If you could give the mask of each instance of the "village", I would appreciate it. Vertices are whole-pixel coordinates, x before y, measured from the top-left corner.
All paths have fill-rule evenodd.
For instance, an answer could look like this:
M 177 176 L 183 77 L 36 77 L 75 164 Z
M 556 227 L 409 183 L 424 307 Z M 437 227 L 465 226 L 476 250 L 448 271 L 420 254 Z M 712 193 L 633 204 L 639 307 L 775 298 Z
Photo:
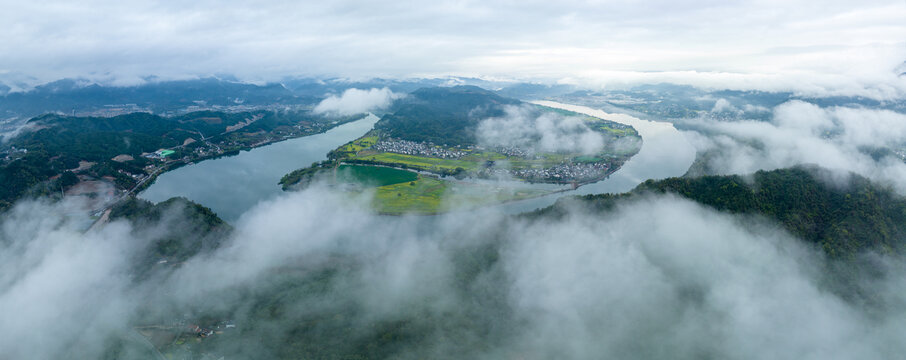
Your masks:
M 141 336 L 142 342 L 151 347 L 164 358 L 170 358 L 176 354 L 185 353 L 188 347 L 192 347 L 208 338 L 236 330 L 236 323 L 232 320 L 219 320 L 202 325 L 197 321 L 191 321 L 187 315 L 182 318 L 178 318 L 164 324 L 145 325 L 133 327 L 134 334 Z
M 520 178 L 525 180 L 543 182 L 561 182 L 584 181 L 598 179 L 610 169 L 610 165 L 604 161 L 590 162 L 580 162 L 564 161 L 553 166 L 541 168 L 534 167 L 530 168 L 510 169 L 494 166 L 495 161 L 486 161 L 486 168 L 477 172 L 477 177 L 491 178 L 503 176 Z M 395 139 L 377 141 L 372 148 L 377 151 L 442 159 L 460 159 L 476 151 L 491 151 L 512 158 L 539 160 L 539 156 L 529 149 L 525 149 L 518 147 L 508 147 L 500 146 L 489 149 L 484 147 L 472 145 L 467 147 L 468 151 L 447 148 L 430 143 L 418 142 Z
M 373 149 L 384 152 L 398 153 L 400 154 L 431 157 L 446 159 L 459 159 L 468 154 L 464 151 L 452 150 L 429 143 L 408 141 L 406 140 L 381 140 L 374 145 Z
M 555 183 L 568 182 L 580 182 L 598 179 L 604 175 L 611 168 L 608 164 L 603 162 L 587 163 L 571 163 L 565 162 L 546 168 L 508 169 L 490 167 L 479 172 L 480 177 L 492 177 L 510 176 L 534 182 L 551 182 Z

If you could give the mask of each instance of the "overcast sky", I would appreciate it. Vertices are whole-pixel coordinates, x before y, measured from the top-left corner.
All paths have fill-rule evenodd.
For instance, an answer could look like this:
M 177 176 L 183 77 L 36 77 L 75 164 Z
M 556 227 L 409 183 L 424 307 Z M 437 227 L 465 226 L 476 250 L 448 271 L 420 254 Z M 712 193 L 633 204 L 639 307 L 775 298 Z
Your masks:
M 170 78 L 228 73 L 245 80 L 274 80 L 283 76 L 402 77 L 456 75 L 572 82 L 598 86 L 640 81 L 673 81 L 720 87 L 849 92 L 870 91 L 886 95 L 906 93 L 904 79 L 895 77 L 906 56 L 906 1 L 845 1 L 827 0 L 805 1 L 530 1 L 286 1 L 251 2 L 202 0 L 189 2 L 123 1 L 39 2 L 0 0 L 0 20 L 6 26 L 0 39 L 0 78 L 13 79 L 31 75 L 42 82 L 63 77 L 85 77 L 127 84 L 147 74 Z

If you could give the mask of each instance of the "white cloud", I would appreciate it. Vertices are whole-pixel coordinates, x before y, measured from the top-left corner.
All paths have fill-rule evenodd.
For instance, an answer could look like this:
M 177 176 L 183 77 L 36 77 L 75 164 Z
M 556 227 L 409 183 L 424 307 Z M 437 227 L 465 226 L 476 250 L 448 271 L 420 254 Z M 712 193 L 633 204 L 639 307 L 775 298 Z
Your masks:
M 527 106 L 509 106 L 505 108 L 506 115 L 498 118 L 489 118 L 481 121 L 475 131 L 480 144 L 491 147 L 501 146 L 528 149 L 538 152 L 564 152 L 588 154 L 595 154 L 604 149 L 604 139 L 601 134 L 590 129 L 580 117 L 565 116 L 550 112 L 539 112 L 535 107 Z
M 66 1 L 36 4 L 6 0 L 1 3 L 0 21 L 7 25 L 6 37 L 0 38 L 0 72 L 23 72 L 46 82 L 60 77 L 125 78 L 124 84 L 151 73 L 166 78 L 233 72 L 245 80 L 277 79 L 284 75 L 373 76 L 463 75 L 574 81 L 592 86 L 669 81 L 705 86 L 771 90 L 791 90 L 811 94 L 852 94 L 886 98 L 906 94 L 904 81 L 893 70 L 906 59 L 905 4 L 882 0 L 858 2 L 805 0 L 778 2 L 714 2 L 678 3 L 659 0 L 646 6 L 630 1 L 504 2 L 442 1 L 416 7 L 387 2 L 338 1 L 327 3 L 269 1 L 257 4 L 209 2 L 163 4 L 147 1 L 120 3 L 97 1 L 74 5 Z
M 899 258 L 884 258 L 891 276 L 863 281 L 886 306 L 876 308 L 827 290 L 823 256 L 763 219 L 723 214 L 672 196 L 643 198 L 622 204 L 604 217 L 578 208 L 562 219 L 510 220 L 492 209 L 430 217 L 388 217 L 371 215 L 323 188 L 314 188 L 260 204 L 236 224 L 236 234 L 218 251 L 189 260 L 168 277 L 135 282 L 125 277 L 131 255 L 140 253 L 143 241 L 130 234 L 128 224 L 114 223 L 95 232 L 81 233 L 65 222 L 70 210 L 47 205 L 21 204 L 0 221 L 2 243 L 0 271 L 0 355 L 13 358 L 98 357 L 111 338 L 126 336 L 148 307 L 164 312 L 164 319 L 199 310 L 236 311 L 237 323 L 245 329 L 235 356 L 259 357 L 268 334 L 280 341 L 290 334 L 295 317 L 320 318 L 322 309 L 341 303 L 356 315 L 347 318 L 353 329 L 373 330 L 375 321 L 427 322 L 429 331 L 407 345 L 399 355 L 450 354 L 497 358 L 530 354 L 539 358 L 657 358 L 696 359 L 704 357 L 743 359 L 778 358 L 894 358 L 906 350 L 899 339 L 906 324 L 906 302 Z M 298 277 L 340 264 L 342 271 L 315 294 L 282 298 L 288 323 L 263 321 L 251 327 L 248 310 L 277 276 L 301 268 Z M 495 265 L 481 266 L 488 247 L 501 247 Z M 481 270 L 474 279 L 456 272 Z M 456 257 L 477 250 L 479 257 Z M 463 341 L 481 346 L 461 348 Z
M 906 115 L 887 110 L 845 107 L 833 107 L 823 108 L 813 104 L 800 101 L 790 101 L 774 108 L 771 122 L 746 120 L 736 121 L 715 121 L 702 117 L 687 122 L 702 131 L 687 133 L 699 151 L 716 150 L 711 152 L 707 162 L 715 172 L 729 174 L 746 174 L 761 170 L 768 170 L 804 164 L 813 164 L 843 172 L 854 172 L 877 181 L 893 185 L 902 193 L 906 193 L 906 183 L 903 176 L 906 172 L 906 165 L 896 152 L 906 155 Z M 866 150 L 887 149 L 895 151 L 875 160 Z
M 352 88 L 344 91 L 341 96 L 331 95 L 319 103 L 313 110 L 317 114 L 325 114 L 342 115 L 340 116 L 359 114 L 371 111 L 383 109 L 389 106 L 395 100 L 403 96 L 394 93 L 387 88 L 378 89 L 374 88 L 367 90 Z

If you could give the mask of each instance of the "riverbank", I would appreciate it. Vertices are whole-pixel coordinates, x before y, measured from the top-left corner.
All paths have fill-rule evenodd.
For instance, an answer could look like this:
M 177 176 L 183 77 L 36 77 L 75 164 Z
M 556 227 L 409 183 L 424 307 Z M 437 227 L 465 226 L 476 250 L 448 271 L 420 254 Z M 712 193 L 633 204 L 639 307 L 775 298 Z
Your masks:
M 237 156 L 207 161 L 168 172 L 159 177 L 158 181 L 137 196 L 154 202 L 162 201 L 174 196 L 182 196 L 211 208 L 225 220 L 232 222 L 260 202 L 284 194 L 277 182 L 283 175 L 302 166 L 325 160 L 328 152 L 361 136 L 371 130 L 378 117 L 369 120 L 365 119 L 343 125 L 324 133 L 283 142 L 245 152 Z M 489 205 L 507 213 L 520 213 L 551 205 L 560 197 L 565 196 L 604 193 L 619 193 L 629 191 L 646 179 L 659 179 L 683 175 L 695 159 L 695 150 L 678 130 L 668 123 L 643 120 L 624 114 L 614 114 L 587 107 L 544 101 L 540 105 L 577 112 L 632 126 L 638 131 L 643 140 L 641 149 L 617 170 L 609 174 L 602 180 L 581 186 L 576 189 L 551 189 L 551 184 L 525 184 L 530 186 L 548 190 L 549 194 L 529 199 L 523 199 Z
M 155 182 L 136 195 L 151 202 L 160 202 L 175 196 L 182 196 L 209 207 L 225 220 L 234 222 L 244 212 L 259 202 L 280 195 L 282 191 L 278 183 L 282 175 L 294 169 L 327 159 L 326 155 L 329 151 L 366 133 L 378 120 L 377 116 L 371 115 L 361 119 L 341 124 L 321 133 L 268 144 L 232 156 L 213 159 L 178 168 L 160 175 Z

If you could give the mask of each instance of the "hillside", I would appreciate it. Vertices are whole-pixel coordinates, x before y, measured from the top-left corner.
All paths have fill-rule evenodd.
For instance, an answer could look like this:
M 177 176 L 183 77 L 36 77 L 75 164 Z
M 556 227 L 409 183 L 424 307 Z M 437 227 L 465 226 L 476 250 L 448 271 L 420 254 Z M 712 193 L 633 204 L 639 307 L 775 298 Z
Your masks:
M 214 78 L 201 78 L 203 79 L 155 82 L 129 87 L 103 86 L 96 84 L 85 84 L 85 80 L 64 79 L 37 86 L 27 92 L 13 92 L 0 97 L 0 118 L 9 117 L 29 117 L 50 112 L 76 113 L 102 110 L 111 105 L 130 104 L 141 108 L 145 108 L 157 113 L 176 110 L 200 104 L 215 106 L 290 104 L 315 104 L 321 97 L 297 95 L 280 84 L 255 85 Z
M 383 130 L 391 137 L 418 142 L 429 142 L 454 146 L 474 145 L 476 141 L 474 131 L 480 120 L 490 117 L 503 116 L 503 106 L 522 104 L 518 100 L 502 97 L 490 91 L 474 86 L 458 86 L 454 87 L 440 87 L 422 88 L 411 93 L 396 106 L 395 111 L 385 116 L 375 125 L 375 129 Z
M 842 184 L 831 184 L 825 180 L 833 178 L 826 169 L 802 166 L 793 168 L 758 172 L 749 177 L 737 176 L 706 176 L 694 178 L 672 178 L 658 181 L 648 180 L 629 193 L 617 195 L 605 194 L 563 199 L 553 206 L 539 211 L 531 216 L 555 216 L 565 213 L 566 206 L 581 205 L 598 212 L 613 208 L 619 201 L 629 200 L 649 194 L 672 193 L 724 212 L 763 216 L 776 221 L 793 234 L 809 243 L 816 245 L 832 258 L 850 259 L 867 250 L 899 254 L 906 252 L 906 201 L 888 188 L 877 185 L 860 176 L 853 174 Z
M 821 290 L 834 294 L 849 303 L 877 310 L 883 303 L 868 279 L 883 275 L 853 257 L 859 252 L 874 249 L 903 251 L 902 231 L 897 225 L 903 223 L 906 203 L 885 189 L 855 175 L 839 187 L 822 182 L 825 170 L 800 167 L 755 173 L 750 179 L 738 176 L 669 179 L 644 183 L 632 192 L 618 195 L 596 195 L 566 200 L 539 212 L 504 220 L 477 233 L 465 230 L 471 237 L 468 242 L 451 237 L 452 247 L 443 265 L 449 273 L 442 297 L 449 308 L 435 304 L 437 293 L 416 291 L 412 299 L 406 297 L 394 311 L 377 316 L 368 316 L 372 302 L 359 299 L 363 275 L 369 285 L 381 282 L 386 274 L 364 276 L 374 258 L 339 253 L 313 263 L 301 261 L 274 269 L 251 291 L 226 290 L 211 297 L 239 294 L 233 308 L 203 311 L 195 316 L 213 327 L 223 319 L 236 320 L 237 329 L 192 343 L 173 342 L 161 348 L 164 353 L 229 354 L 239 358 L 257 358 L 264 350 L 269 358 L 383 358 L 404 356 L 438 358 L 479 357 L 489 349 L 503 348 L 519 334 L 524 324 L 514 312 L 511 301 L 513 282 L 504 269 L 513 248 L 524 239 L 511 235 L 515 227 L 557 225 L 560 216 L 588 214 L 606 223 L 610 209 L 654 194 L 673 193 L 729 213 L 765 216 L 776 220 L 796 235 L 809 242 L 828 244 L 825 248 L 833 256 L 827 267 L 820 268 Z M 718 289 L 681 283 L 674 294 L 690 309 L 701 307 Z M 437 340 L 451 338 L 466 339 L 451 346 L 455 351 L 436 353 Z M 609 284 L 606 276 L 590 270 L 584 284 Z M 617 269 L 606 264 L 588 264 L 588 269 Z M 147 318 L 146 323 L 164 323 L 169 317 Z M 660 275 L 664 268 L 657 268 L 657 281 L 672 278 Z M 576 244 L 558 238 L 554 243 Z M 655 256 L 644 261 L 657 261 Z
M 208 208 L 184 198 L 174 198 L 155 204 L 145 200 L 132 197 L 113 207 L 110 214 L 110 220 L 125 219 L 133 225 L 133 237 L 147 240 L 146 250 L 138 253 L 134 262 L 133 277 L 143 277 L 155 269 L 164 269 L 181 263 L 201 253 L 216 249 L 232 231 L 232 227 Z
M 199 111 L 180 116 L 168 117 L 140 112 L 112 117 L 75 117 L 50 114 L 28 120 L 28 128 L 0 148 L 0 181 L 6 186 L 0 187 L 0 210 L 4 209 L 21 197 L 27 194 L 39 195 L 58 194 L 74 183 L 59 184 L 47 181 L 69 172 L 79 175 L 81 180 L 94 180 L 105 178 L 120 190 L 127 190 L 144 183 L 152 177 L 177 165 L 229 154 L 275 141 L 322 132 L 334 126 L 356 119 L 356 117 L 326 118 L 304 111 L 261 111 L 231 113 L 211 111 Z M 173 152 L 157 158 L 147 155 L 161 149 L 169 149 Z

